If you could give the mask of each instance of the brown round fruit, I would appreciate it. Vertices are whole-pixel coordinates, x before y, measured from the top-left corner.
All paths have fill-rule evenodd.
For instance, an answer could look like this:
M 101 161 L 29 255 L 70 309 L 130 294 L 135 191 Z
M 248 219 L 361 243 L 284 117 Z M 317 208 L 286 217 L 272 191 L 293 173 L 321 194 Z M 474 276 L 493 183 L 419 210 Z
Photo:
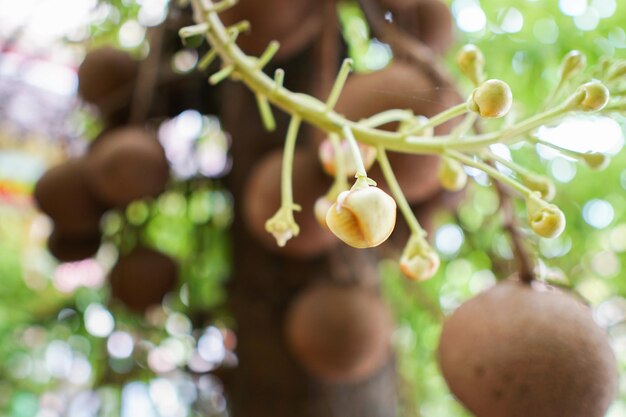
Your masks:
M 371 376 L 384 365 L 390 354 L 390 339 L 393 326 L 391 316 L 387 308 L 376 294 L 359 287 L 343 287 L 330 284 L 317 284 L 296 298 L 286 316 L 286 342 L 293 355 L 308 372 L 325 381 L 336 383 L 351 383 L 361 381 Z
M 48 248 L 51 254 L 57 259 L 62 262 L 72 262 L 90 258 L 96 254 L 101 244 L 101 234 L 98 232 L 92 234 L 80 235 L 66 235 L 55 229 L 48 239 Z
M 109 277 L 113 297 L 121 302 L 134 312 L 142 314 L 150 307 L 161 303 L 165 295 L 176 287 L 177 279 L 177 265 L 170 257 L 151 249 L 139 247 L 127 255 L 121 256 L 111 272 Z
M 88 179 L 96 195 L 102 200 L 109 204 L 116 206 L 124 206 L 135 200 L 157 196 L 164 191 L 169 175 L 169 168 L 163 149 L 155 137 L 140 127 L 127 127 L 114 130 L 103 136 L 88 156 Z
M 617 386 L 616 361 L 604 331 L 596 325 L 588 308 L 570 295 L 540 284 L 527 285 L 517 281 L 510 280 L 499 284 L 462 305 L 445 323 L 439 347 L 439 362 L 444 377 L 455 396 L 477 417 L 603 417 L 616 394 Z
M 293 180 L 294 202 L 302 207 L 302 211 L 294 213 L 294 218 L 300 229 L 299 235 L 289 240 L 284 247 L 279 247 L 273 236 L 265 230 L 265 223 L 279 210 L 281 203 L 281 183 L 282 151 L 275 151 L 266 156 L 255 166 L 250 175 L 244 191 L 243 216 L 250 232 L 266 249 L 288 256 L 296 258 L 311 258 L 322 254 L 336 246 L 340 242 L 331 232 L 324 228 L 317 222 L 314 211 L 314 206 L 317 198 L 325 194 L 330 186 L 330 181 L 322 172 L 315 155 L 307 153 L 304 149 L 297 149 L 294 156 L 293 171 Z
M 72 159 L 50 169 L 36 183 L 34 191 L 34 198 L 39 208 L 46 214 L 51 217 L 55 224 L 55 228 L 66 235 L 92 235 L 98 232 L 100 219 L 105 210 L 91 191 L 86 180 L 86 161 L 82 159 Z
M 321 12 L 323 3 L 318 0 L 240 0 L 237 5 L 221 14 L 222 19 L 227 26 L 243 20 L 248 20 L 252 26 L 249 34 L 244 33 L 239 36 L 237 43 L 245 53 L 258 56 L 263 53 L 270 41 L 276 40 L 280 42 L 280 48 L 275 57 L 275 61 L 283 61 L 302 51 L 311 44 L 321 31 L 323 22 Z
M 336 107 L 337 111 L 352 120 L 358 120 L 372 116 L 380 112 L 392 109 L 411 109 L 415 114 L 430 117 L 461 101 L 456 91 L 439 90 L 429 78 L 418 69 L 406 63 L 395 62 L 383 70 L 367 74 L 356 74 L 349 77 L 340 99 Z M 436 156 L 411 155 L 389 152 L 388 156 L 399 183 L 410 203 L 417 203 L 429 199 L 441 188 L 437 174 L 440 159 Z M 388 187 L 379 168 L 375 166 L 369 174 L 388 192 Z M 447 123 L 436 130 L 442 134 L 449 132 L 451 124 Z M 397 124 L 389 124 L 382 127 L 388 130 L 397 130 Z
M 113 110 L 112 105 L 116 102 L 122 103 L 129 100 L 132 96 L 138 72 L 138 62 L 127 53 L 108 46 L 95 49 L 88 53 L 78 70 L 79 85 L 78 90 L 80 95 L 85 101 L 95 104 L 103 114 L 107 114 Z

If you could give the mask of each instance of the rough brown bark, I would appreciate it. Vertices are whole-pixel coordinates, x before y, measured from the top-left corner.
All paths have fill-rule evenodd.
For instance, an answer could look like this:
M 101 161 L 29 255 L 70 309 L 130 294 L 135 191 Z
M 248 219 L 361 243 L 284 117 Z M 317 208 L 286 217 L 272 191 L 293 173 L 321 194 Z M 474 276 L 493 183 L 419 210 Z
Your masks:
M 390 417 L 396 415 L 396 378 L 392 359 L 379 371 L 369 379 L 353 385 L 330 385 L 307 375 L 294 360 L 285 346 L 283 330 L 285 312 L 294 296 L 314 280 L 331 280 L 369 286 L 378 286 L 374 252 L 353 250 L 343 246 L 328 255 L 306 261 L 298 261 L 271 253 L 258 244 L 249 233 L 241 217 L 241 198 L 248 175 L 257 160 L 269 151 L 282 145 L 288 119 L 283 114 L 276 114 L 278 129 L 272 134 L 263 131 L 253 95 L 240 84 L 226 83 L 222 90 L 222 118 L 225 128 L 233 137 L 233 169 L 229 179 L 229 186 L 235 198 L 235 220 L 233 224 L 233 273 L 229 291 L 230 306 L 237 325 L 239 365 L 224 380 L 233 417 L 311 417 L 315 416 L 342 417 Z M 286 85 L 297 91 L 310 91 L 314 84 L 309 65 L 313 53 L 308 51 L 286 65 Z

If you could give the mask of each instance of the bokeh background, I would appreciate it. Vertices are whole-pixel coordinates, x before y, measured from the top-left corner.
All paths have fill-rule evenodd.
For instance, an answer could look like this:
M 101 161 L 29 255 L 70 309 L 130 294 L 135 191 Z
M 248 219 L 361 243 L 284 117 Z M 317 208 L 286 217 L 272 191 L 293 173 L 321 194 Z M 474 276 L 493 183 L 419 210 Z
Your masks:
M 105 242 L 93 259 L 59 264 L 45 247 L 53 226 L 36 208 L 31 197 L 35 182 L 51 166 L 84 152 L 103 127 L 94 110 L 77 97 L 77 69 L 89 49 L 109 44 L 143 58 L 150 52 L 145 31 L 162 23 L 170 6 L 168 0 L 0 0 L 0 415 L 20 417 L 164 416 L 227 416 L 227 403 L 219 377 L 219 369 L 236 366 L 236 325 L 224 303 L 230 268 L 228 229 L 232 220 L 232 198 L 220 179 L 230 170 L 229 139 L 216 116 L 186 109 L 159 120 L 158 134 L 174 174 L 165 192 L 155 200 L 134 202 L 125 209 L 108 211 L 102 220 Z M 569 220 L 565 233 L 553 241 L 532 237 L 542 277 L 554 283 L 574 289 L 593 305 L 595 320 L 607 330 L 624 376 L 626 365 L 626 152 L 622 152 L 626 118 L 616 115 L 611 118 L 589 116 L 565 119 L 559 127 L 541 129 L 540 136 L 563 147 L 579 151 L 595 150 L 612 155 L 611 165 L 599 173 L 543 146 L 494 147 L 495 151 L 551 177 L 558 186 L 557 202 Z M 474 180 L 457 212 L 437 215 L 434 243 L 444 262 L 436 278 L 418 286 L 403 279 L 394 258 L 380 262 L 384 295 L 396 318 L 393 341 L 397 356 L 402 416 L 467 416 L 448 391 L 436 365 L 435 352 L 443 317 L 465 300 L 496 282 L 512 263 L 512 253 L 497 214 L 497 197 L 483 173 L 468 171 Z M 465 92 L 471 91 L 454 66 L 455 51 L 466 42 L 476 43 L 485 53 L 488 74 L 510 83 L 516 101 L 515 114 L 527 115 L 538 109 L 557 79 L 560 58 L 572 48 L 586 52 L 591 67 L 603 56 L 626 58 L 626 6 L 616 0 L 456 0 L 449 2 L 455 23 L 456 44 L 443 59 Z M 139 240 L 181 261 L 180 284 L 161 304 L 139 317 L 111 299 L 106 277 L 117 258 L 118 250 Z M 392 58 L 389 46 L 372 37 L 360 11 L 350 0 L 339 4 L 343 35 L 359 72 L 383 68 Z M 173 78 L 196 75 L 199 56 L 194 49 L 181 47 L 168 62 Z M 608 417 L 626 417 L 626 385 L 623 381 L 619 400 L 609 410 Z

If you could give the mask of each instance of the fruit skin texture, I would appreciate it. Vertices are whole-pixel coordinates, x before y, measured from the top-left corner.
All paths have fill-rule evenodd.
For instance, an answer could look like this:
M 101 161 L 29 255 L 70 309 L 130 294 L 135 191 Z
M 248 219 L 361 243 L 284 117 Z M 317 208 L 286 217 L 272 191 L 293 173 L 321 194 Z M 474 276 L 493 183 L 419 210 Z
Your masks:
M 335 383 L 350 383 L 364 380 L 381 368 L 390 355 L 390 339 L 393 326 L 389 311 L 376 294 L 358 287 L 346 287 L 325 283 L 309 288 L 295 300 L 287 313 L 285 330 L 287 345 L 296 359 L 311 374 L 325 381 Z
M 134 312 L 143 314 L 150 306 L 160 304 L 164 296 L 176 287 L 178 268 L 176 262 L 166 255 L 148 248 L 138 247 L 127 255 L 121 256 L 111 272 L 109 277 L 113 298 L 117 299 Z
M 96 232 L 92 234 L 78 235 L 66 235 L 55 229 L 49 237 L 47 243 L 48 249 L 55 258 L 62 262 L 72 262 L 86 259 L 95 255 L 100 247 L 102 237 L 100 233 Z
M 77 236 L 94 235 L 98 233 L 100 219 L 105 209 L 93 194 L 86 179 L 87 166 L 84 159 L 71 159 L 48 170 L 36 183 L 34 191 L 34 198 L 39 208 L 52 219 L 55 224 L 55 230 L 66 235 Z
M 265 249 L 294 258 L 305 259 L 320 256 L 337 245 L 339 241 L 332 233 L 317 222 L 314 211 L 315 202 L 317 198 L 326 193 L 330 185 L 330 181 L 321 171 L 316 155 L 303 149 L 296 149 L 294 156 L 293 171 L 293 182 L 294 202 L 302 207 L 302 211 L 294 213 L 294 218 L 300 229 L 299 235 L 289 240 L 284 247 L 279 247 L 275 239 L 265 228 L 265 222 L 275 214 L 280 207 L 281 199 L 281 169 L 283 152 L 279 150 L 273 152 L 263 157 L 252 170 L 244 190 L 244 196 L 242 200 L 243 210 L 243 217 L 251 234 Z
M 80 95 L 85 101 L 95 104 L 104 115 L 108 115 L 112 110 L 113 101 L 121 99 L 125 100 L 130 99 L 133 92 L 135 82 L 137 77 L 139 64 L 127 53 L 111 47 L 103 47 L 92 50 L 88 53 L 78 70 L 79 85 L 78 90 Z
M 151 197 L 156 197 L 164 191 L 169 175 L 169 169 L 166 157 L 163 149 L 155 137 L 140 127 L 127 127 L 114 130 L 102 137 L 88 156 L 88 179 L 96 195 L 103 201 L 112 206 L 125 206 L 134 200 Z
M 590 310 L 572 296 L 541 284 L 527 285 L 517 281 L 508 280 L 475 297 L 458 308 L 444 325 L 438 352 L 441 370 L 452 392 L 476 417 L 603 417 L 617 390 L 617 374 L 616 361 L 604 331 L 594 323 Z

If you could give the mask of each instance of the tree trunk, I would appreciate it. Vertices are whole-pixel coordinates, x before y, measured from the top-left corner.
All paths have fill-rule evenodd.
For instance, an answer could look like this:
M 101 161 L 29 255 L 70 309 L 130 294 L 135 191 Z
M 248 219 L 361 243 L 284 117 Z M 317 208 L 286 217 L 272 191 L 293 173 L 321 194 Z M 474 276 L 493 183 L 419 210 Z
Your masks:
M 366 380 L 352 385 L 335 385 L 324 383 L 307 374 L 291 356 L 284 342 L 283 327 L 286 309 L 297 294 L 314 280 L 325 280 L 357 282 L 361 285 L 378 286 L 375 252 L 371 251 L 357 251 L 342 245 L 328 254 L 312 260 L 300 261 L 274 254 L 260 246 L 250 234 L 242 220 L 242 195 L 247 178 L 255 163 L 269 151 L 283 145 L 288 117 L 275 110 L 278 126 L 276 132 L 269 134 L 263 130 L 253 95 L 241 84 L 226 82 L 222 89 L 222 118 L 225 130 L 232 135 L 233 168 L 229 178 L 229 186 L 235 198 L 235 220 L 233 224 L 233 272 L 229 289 L 230 307 L 236 321 L 238 366 L 224 381 L 231 411 L 234 417 L 371 417 L 391 417 L 396 415 L 396 377 L 392 357 L 383 368 Z M 315 78 L 310 68 L 313 52 L 308 51 L 282 67 L 286 70 L 285 85 L 296 91 L 310 92 L 314 88 Z M 299 143 L 306 141 L 307 130 L 304 129 Z

